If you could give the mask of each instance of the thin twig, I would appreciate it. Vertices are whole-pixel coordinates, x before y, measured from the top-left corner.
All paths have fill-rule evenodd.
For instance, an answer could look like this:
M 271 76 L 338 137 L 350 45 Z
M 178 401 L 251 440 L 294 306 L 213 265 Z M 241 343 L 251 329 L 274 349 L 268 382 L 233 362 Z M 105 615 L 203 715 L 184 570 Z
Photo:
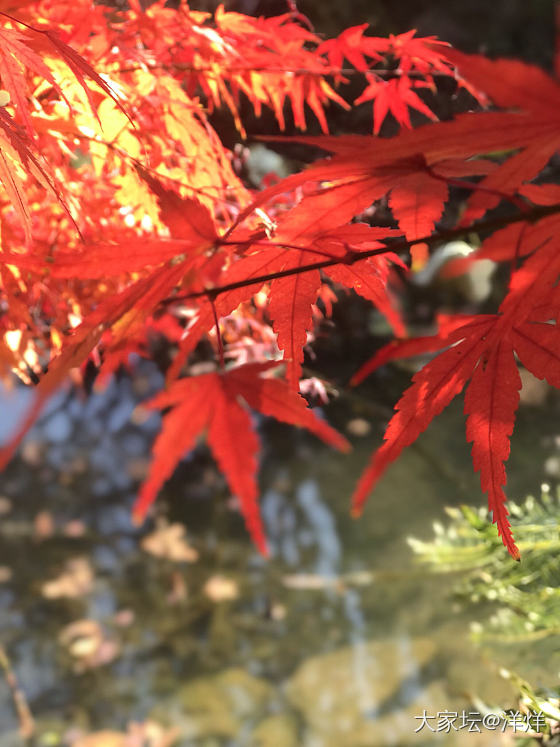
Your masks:
M 164 300 L 161 304 L 167 304 L 187 300 L 194 300 L 204 297 L 215 297 L 223 293 L 253 285 L 261 285 L 281 278 L 293 276 L 342 264 L 351 265 L 372 257 L 398 251 L 410 250 L 412 246 L 422 243 L 430 245 L 451 241 L 475 230 L 479 232 L 492 231 L 520 222 L 534 222 L 545 217 L 560 213 L 560 203 L 548 206 L 539 206 L 522 213 L 490 219 L 466 226 L 442 231 L 412 240 L 403 239 L 395 240 L 389 239 L 384 247 L 360 252 L 349 250 L 344 256 L 308 264 L 229 283 L 201 291 L 180 295 Z
M 275 66 L 227 66 L 227 74 L 261 73 L 301 75 L 310 76 L 362 76 L 372 74 L 382 78 L 393 78 L 405 76 L 412 79 L 441 78 L 455 78 L 454 70 L 444 71 L 433 70 L 428 73 L 417 71 L 404 71 L 398 68 L 391 69 L 385 68 L 369 68 L 364 71 L 353 68 L 338 68 L 327 65 L 318 69 Z M 129 73 L 148 70 L 152 71 L 163 70 L 167 72 L 179 72 L 203 74 L 207 77 L 224 77 L 222 73 L 218 72 L 213 67 L 198 66 L 181 63 L 165 64 L 161 64 L 133 66 L 121 69 L 120 73 Z
M 212 309 L 218 344 L 218 349 L 220 369 L 225 371 L 225 362 L 224 349 L 223 342 L 220 329 L 219 322 L 215 305 L 215 298 L 213 295 L 209 295 L 209 300 Z
M 20 687 L 16 676 L 4 647 L 0 645 L 0 666 L 3 670 L 5 679 L 11 693 L 15 709 L 19 722 L 19 730 L 21 737 L 25 740 L 29 740 L 33 736 L 35 729 L 35 723 L 25 695 L 23 691 Z

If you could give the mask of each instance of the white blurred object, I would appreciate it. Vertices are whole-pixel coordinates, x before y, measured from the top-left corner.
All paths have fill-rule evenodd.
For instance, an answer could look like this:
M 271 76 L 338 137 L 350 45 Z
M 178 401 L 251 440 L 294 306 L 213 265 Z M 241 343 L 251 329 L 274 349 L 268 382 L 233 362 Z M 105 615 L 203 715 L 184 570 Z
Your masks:
M 449 242 L 437 248 L 430 257 L 426 265 L 420 272 L 410 274 L 413 283 L 421 287 L 435 285 L 448 288 L 455 291 L 468 301 L 474 303 L 479 303 L 487 299 L 492 289 L 492 277 L 496 268 L 496 263 L 488 259 L 483 259 L 473 262 L 467 271 L 460 276 L 448 278 L 441 277 L 441 271 L 446 264 L 453 259 L 465 257 L 471 254 L 476 248 L 464 241 L 457 240 Z
M 246 164 L 249 176 L 251 180 L 254 184 L 260 184 L 264 176 L 270 173 L 274 173 L 281 178 L 288 176 L 291 172 L 285 158 L 279 154 L 259 143 L 250 146 L 249 151 L 249 156 Z

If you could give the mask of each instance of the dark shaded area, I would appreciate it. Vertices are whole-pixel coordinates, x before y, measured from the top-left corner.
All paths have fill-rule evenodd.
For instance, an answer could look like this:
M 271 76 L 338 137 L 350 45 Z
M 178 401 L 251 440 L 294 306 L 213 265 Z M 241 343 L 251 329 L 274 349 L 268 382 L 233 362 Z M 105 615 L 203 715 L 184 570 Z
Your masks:
M 402 33 L 415 27 L 421 36 L 434 35 L 466 51 L 473 52 L 482 52 L 491 56 L 515 56 L 549 67 L 552 63 L 553 35 L 553 4 L 551 0 L 498 0 L 490 3 L 485 0 L 470 0 L 466 2 L 455 0 L 405 0 L 401 2 L 378 0 L 372 3 L 365 0 L 341 4 L 319 3 L 314 0 L 302 0 L 299 5 L 303 12 L 307 13 L 314 22 L 318 30 L 333 34 L 345 26 L 368 21 L 373 27 L 374 32 L 382 36 L 391 33 Z
M 553 0 L 495 0 L 491 3 L 486 0 L 408 0 L 354 0 L 344 3 L 315 0 L 298 0 L 296 8 L 310 19 L 317 33 L 333 36 L 348 26 L 369 23 L 374 33 L 381 36 L 400 33 L 416 28 L 421 36 L 434 35 L 468 52 L 479 52 L 494 56 L 515 56 L 548 68 L 552 66 L 554 39 Z M 271 16 L 291 11 L 287 0 L 229 0 L 224 3 L 227 10 L 256 15 Z M 190 4 L 192 8 L 213 11 L 220 4 L 214 0 L 196 0 Z

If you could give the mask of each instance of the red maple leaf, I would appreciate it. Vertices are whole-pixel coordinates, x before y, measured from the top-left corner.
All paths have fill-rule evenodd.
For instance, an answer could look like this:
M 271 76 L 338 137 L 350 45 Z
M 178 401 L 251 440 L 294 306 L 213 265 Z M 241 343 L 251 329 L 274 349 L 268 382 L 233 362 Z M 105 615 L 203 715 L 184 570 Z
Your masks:
M 374 134 L 378 134 L 389 111 L 399 124 L 409 129 L 412 127 L 409 112 L 409 108 L 415 109 L 423 114 L 429 119 L 437 122 L 437 117 L 428 106 L 424 103 L 413 89 L 422 87 L 426 87 L 424 83 L 414 82 L 406 74 L 386 81 L 373 74 L 367 74 L 368 85 L 354 102 L 357 105 L 369 100 L 374 102 L 373 108 Z
M 377 40 L 377 49 L 381 52 L 391 54 L 400 61 L 400 68 L 407 71 L 416 70 L 426 73 L 435 70 L 442 72 L 449 72 L 450 63 L 447 56 L 447 51 L 450 46 L 447 42 L 439 40 L 436 36 L 424 37 L 416 37 L 416 28 L 398 35 L 389 34 L 389 38 Z M 445 52 L 440 51 L 441 46 L 445 48 Z
M 519 152 L 510 157 L 480 184 L 487 190 L 473 193 L 462 219 L 465 225 L 496 206 L 500 200 L 500 195 L 514 194 L 524 181 L 530 181 L 541 171 L 560 146 L 559 124 L 560 120 L 560 87 L 556 81 L 539 68 L 514 60 L 491 60 L 478 55 L 468 55 L 450 48 L 446 53 L 447 58 L 458 66 L 459 71 L 471 83 L 486 93 L 494 104 L 508 111 L 501 114 L 503 131 L 508 130 L 512 134 L 522 123 L 531 137 L 520 136 L 517 143 L 503 144 L 501 150 L 508 148 L 520 148 Z M 478 152 L 483 152 L 484 146 L 481 140 Z M 484 118 L 478 114 L 479 122 L 483 124 Z
M 448 347 L 415 374 L 409 387 L 395 407 L 395 414 L 387 427 L 384 444 L 375 454 L 360 480 L 353 497 L 353 511 L 359 514 L 370 491 L 390 463 L 427 428 L 433 418 L 442 411 L 470 380 L 465 397 L 465 412 L 467 416 L 467 440 L 473 442 L 472 453 L 474 469 L 480 472 L 482 489 L 488 493 L 489 508 L 505 545 L 513 558 L 519 558 L 508 521 L 503 488 L 506 481 L 505 462 L 509 455 L 509 439 L 512 432 L 521 386 L 515 355 L 530 372 L 556 386 L 560 386 L 560 328 L 549 320 L 557 318 L 557 306 L 549 303 L 560 273 L 560 254 L 557 236 L 549 233 L 549 237 L 512 276 L 509 292 L 496 315 L 479 315 L 471 321 L 456 327 L 456 320 L 447 321 L 439 335 L 402 343 L 393 348 L 388 346 L 363 368 L 355 378 L 360 379 L 378 365 L 398 356 L 433 351 L 438 348 Z
M 214 15 L 181 8 L 178 13 L 159 1 L 145 12 L 137 0 L 120 9 L 68 7 L 56 1 L 21 5 L 22 21 L 0 13 L 0 79 L 5 90 L 0 108 L 0 177 L 6 197 L 0 206 L 2 230 L 0 363 L 40 371 L 50 352 L 50 362 L 36 389 L 35 406 L 0 459 L 1 465 L 53 389 L 91 356 L 108 372 L 125 362 L 132 351 L 147 355 L 157 326 L 179 350 L 168 372 L 168 390 L 154 399 L 150 406 L 168 408 L 154 463 L 138 505 L 145 508 L 179 459 L 203 431 L 234 492 L 239 495 L 249 529 L 264 549 L 255 478 L 258 441 L 251 425 L 249 408 L 307 427 L 338 447 L 346 443 L 307 409 L 298 394 L 305 342 L 312 337 L 321 313 L 328 314 L 339 285 L 355 290 L 383 312 L 400 338 L 407 332 L 391 296 L 391 268 L 405 262 L 395 254 L 460 236 L 449 226 L 435 233 L 452 187 L 474 191 L 462 220 L 469 222 L 506 199 L 521 212 L 484 223 L 482 246 L 461 265 L 483 258 L 511 263 L 512 273 L 507 296 L 495 314 L 441 318 L 437 336 L 399 340 L 382 349 L 355 375 L 355 382 L 379 365 L 405 355 L 428 353 L 436 356 L 419 371 L 399 403 L 383 444 L 363 477 L 355 497 L 356 511 L 383 471 L 463 387 L 471 453 L 504 544 L 516 555 L 505 508 L 505 467 L 518 399 L 518 363 L 553 385 L 560 386 L 560 272 L 558 186 L 529 184 L 560 146 L 560 86 L 540 70 L 515 62 L 463 55 L 432 38 L 418 39 L 413 31 L 385 39 L 366 36 L 364 23 L 323 44 L 296 12 L 264 20 L 218 9 Z M 300 138 L 332 155 L 254 196 L 242 180 L 245 149 L 228 152 L 206 116 L 214 107 L 227 106 L 241 132 L 241 102 L 248 99 L 257 115 L 268 106 L 282 128 L 288 108 L 297 127 L 305 128 L 307 106 L 327 132 L 326 103 L 348 105 L 331 86 L 346 82 L 339 67 L 348 60 L 369 84 L 357 101 L 373 100 L 375 133 L 388 115 L 410 128 L 412 109 L 436 118 L 418 94 L 421 87 L 434 89 L 433 74 L 453 75 L 495 110 L 465 114 L 388 139 L 375 137 Z M 272 363 L 251 363 L 225 372 L 178 378 L 201 335 L 215 331 L 222 359 L 270 361 L 280 347 L 286 368 L 285 383 L 263 376 Z M 353 222 L 365 213 L 386 225 L 390 209 L 395 230 Z M 135 127 L 117 109 L 120 100 L 129 100 Z M 85 98 L 104 126 L 106 137 L 88 113 Z M 64 214 L 59 181 L 70 199 Z
M 197 437 L 206 429 L 208 443 L 234 494 L 238 496 L 248 530 L 260 551 L 266 554 L 266 542 L 258 507 L 258 490 L 255 477 L 259 444 L 251 422 L 250 414 L 242 401 L 252 409 L 287 423 L 305 428 L 332 446 L 346 451 L 349 447 L 348 442 L 307 407 L 304 399 L 290 389 L 283 380 L 261 377 L 263 373 L 278 364 L 274 362 L 246 364 L 223 373 L 211 373 L 175 381 L 168 390 L 156 396 L 146 406 L 152 409 L 171 408 L 164 417 L 161 431 L 157 438 L 153 449 L 154 457 L 148 477 L 142 487 L 134 508 L 134 514 L 138 521 L 142 519 L 163 484 L 171 474 L 179 461 L 195 444 Z
M 292 273 L 271 280 L 268 310 L 277 338 L 278 346 L 284 353 L 288 383 L 298 391 L 304 347 L 313 324 L 312 308 L 322 283 L 319 268 L 298 272 L 299 269 L 322 261 L 345 257 L 348 252 L 358 252 L 378 248 L 381 256 L 368 258 L 348 266 L 342 264 L 325 267 L 323 272 L 336 282 L 350 288 L 374 304 L 387 317 L 398 335 L 405 335 L 405 330 L 388 287 L 388 277 L 392 263 L 404 266 L 398 257 L 384 248 L 378 239 L 396 233 L 388 229 L 373 228 L 364 224 L 338 225 L 338 213 L 335 209 L 344 199 L 344 188 L 328 191 L 328 201 L 320 194 L 320 210 L 315 210 L 313 197 L 303 201 L 299 206 L 290 211 L 269 240 L 256 239 L 257 251 L 250 236 L 245 238 L 246 255 L 231 264 L 216 281 L 218 288 L 241 282 L 241 287 L 221 293 L 215 300 L 200 301 L 196 320 L 189 329 L 168 374 L 168 380 L 175 378 L 202 335 L 209 331 L 215 324 L 215 319 L 225 317 L 254 295 L 264 282 L 252 285 L 255 280 L 270 274 Z M 234 244 L 237 236 L 233 232 L 228 240 Z
M 370 25 L 366 23 L 346 29 L 338 37 L 323 42 L 316 50 L 318 54 L 326 54 L 330 64 L 336 68 L 341 68 L 345 58 L 358 70 L 364 72 L 372 65 L 366 61 L 365 56 L 378 61 L 383 59 L 377 50 L 379 40 L 364 36 L 364 32 Z

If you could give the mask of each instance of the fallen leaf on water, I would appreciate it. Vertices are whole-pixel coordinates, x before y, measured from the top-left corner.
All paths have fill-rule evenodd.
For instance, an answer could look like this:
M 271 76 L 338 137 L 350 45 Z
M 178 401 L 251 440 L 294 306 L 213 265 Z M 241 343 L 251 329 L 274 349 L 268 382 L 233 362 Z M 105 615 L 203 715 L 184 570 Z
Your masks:
M 275 621 L 281 621 L 285 619 L 287 615 L 287 611 L 286 606 L 277 602 L 273 602 L 270 608 L 270 618 Z
M 286 575 L 282 577 L 282 583 L 287 588 L 295 590 L 318 590 L 331 589 L 342 590 L 348 586 L 365 586 L 369 585 L 373 582 L 374 578 L 373 574 L 368 571 L 357 571 L 345 574 L 328 576 L 315 574 L 296 574 Z
M 166 728 L 160 724 L 152 720 L 148 720 L 142 723 L 133 723 L 129 725 L 128 730 L 131 739 L 136 738 L 143 747 L 170 747 L 177 742 L 181 731 L 175 727 Z
M 175 562 L 194 562 L 198 559 L 199 555 L 198 551 L 187 542 L 185 528 L 183 525 L 178 523 L 170 524 L 161 523 L 153 532 L 142 539 L 141 546 L 143 550 L 156 557 L 165 559 Z
M 171 589 L 167 597 L 167 601 L 171 604 L 177 604 L 185 601 L 188 597 L 188 589 L 183 577 L 179 571 L 174 571 L 171 575 Z
M 78 519 L 74 519 L 69 521 L 64 525 L 63 530 L 64 535 L 68 537 L 76 538 L 84 536 L 87 530 L 86 525 L 82 521 Z
M 79 737 L 71 742 L 71 747 L 130 747 L 130 743 L 126 734 L 119 732 L 105 730 L 90 734 L 85 736 Z
M 47 511 L 40 511 L 35 516 L 33 524 L 33 534 L 35 539 L 40 541 L 52 537 L 55 531 L 55 523 L 52 514 Z
M 179 729 L 172 727 L 168 729 L 154 721 L 148 720 L 142 723 L 130 723 L 127 733 L 107 730 L 97 732 L 68 739 L 69 747 L 170 747 L 177 742 L 180 733 Z
M 59 642 L 67 651 L 74 660 L 74 670 L 80 672 L 98 667 L 114 660 L 120 654 L 120 644 L 113 638 L 109 637 L 97 621 L 89 619 L 83 619 L 74 622 L 64 627 L 58 637 Z
M 291 575 L 287 575 L 282 578 L 282 583 L 286 588 L 298 590 L 320 590 L 333 588 L 337 588 L 341 586 L 341 579 L 337 576 L 323 576 L 315 574 L 295 574 Z
M 239 591 L 237 583 L 233 580 L 223 576 L 216 575 L 209 578 L 204 587 L 204 592 L 208 598 L 215 602 L 226 601 L 237 599 L 239 595 Z
M 44 583 L 41 588 L 41 592 L 44 597 L 49 599 L 53 599 L 66 597 L 71 598 L 76 598 L 84 595 L 88 593 L 92 590 L 94 581 L 94 575 L 93 570 L 87 558 L 77 557 L 67 561 L 64 571 L 55 579 Z
M 364 437 L 369 435 L 371 431 L 371 425 L 368 421 L 363 418 L 357 418 L 352 419 L 347 422 L 346 427 L 346 431 L 351 435 L 357 437 Z
M 45 447 L 39 441 L 28 440 L 22 445 L 21 456 L 24 462 L 31 466 L 40 466 L 44 460 Z
M 134 623 L 135 617 L 134 611 L 130 609 L 122 609 L 117 611 L 113 617 L 113 623 L 120 627 L 127 627 Z

